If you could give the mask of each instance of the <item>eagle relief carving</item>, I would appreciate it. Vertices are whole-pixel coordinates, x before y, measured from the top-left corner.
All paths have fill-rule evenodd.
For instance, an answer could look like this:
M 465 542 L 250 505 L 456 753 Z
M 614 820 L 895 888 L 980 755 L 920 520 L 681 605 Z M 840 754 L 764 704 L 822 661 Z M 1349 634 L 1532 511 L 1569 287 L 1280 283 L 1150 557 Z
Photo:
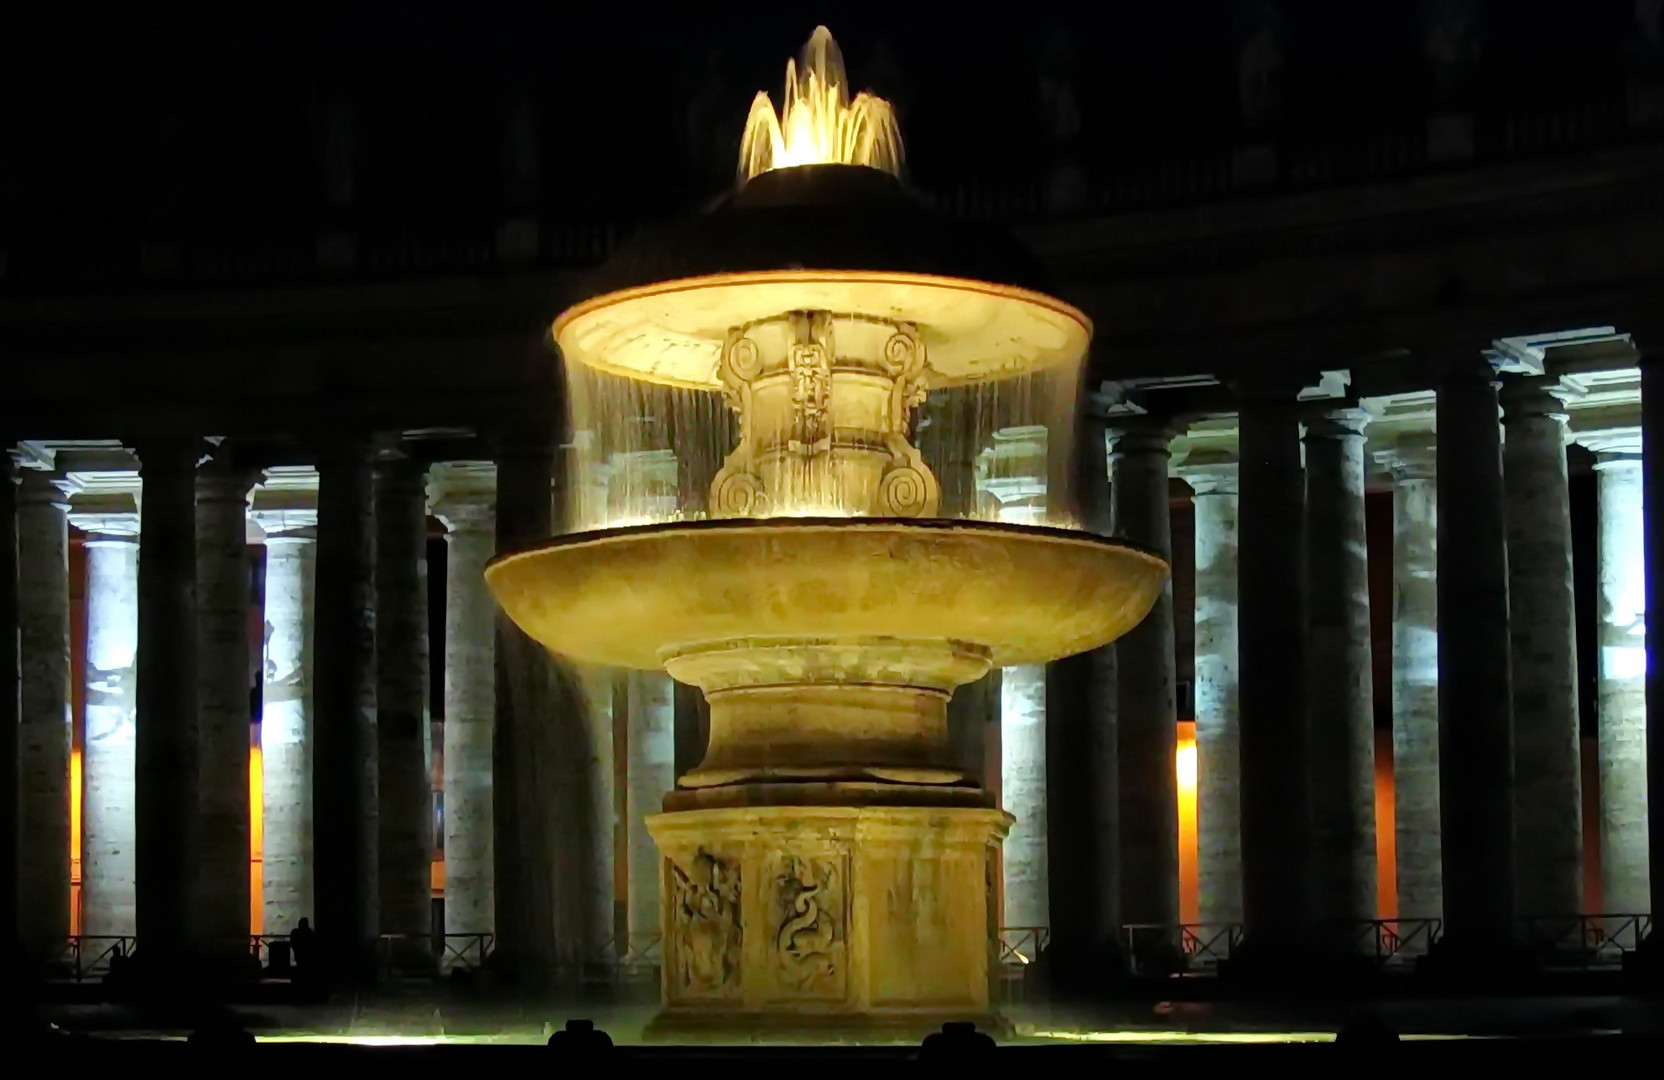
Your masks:
M 673 900 L 674 939 L 672 957 L 675 985 L 681 996 L 691 998 L 729 995 L 738 988 L 741 959 L 742 929 L 740 908 L 741 870 L 737 862 L 721 858 L 700 847 L 687 870 L 673 860 L 669 861 Z
M 782 987 L 800 994 L 841 996 L 844 984 L 843 957 L 847 929 L 844 924 L 844 886 L 837 857 L 801 857 L 787 854 L 780 860 L 775 889 L 777 962 Z

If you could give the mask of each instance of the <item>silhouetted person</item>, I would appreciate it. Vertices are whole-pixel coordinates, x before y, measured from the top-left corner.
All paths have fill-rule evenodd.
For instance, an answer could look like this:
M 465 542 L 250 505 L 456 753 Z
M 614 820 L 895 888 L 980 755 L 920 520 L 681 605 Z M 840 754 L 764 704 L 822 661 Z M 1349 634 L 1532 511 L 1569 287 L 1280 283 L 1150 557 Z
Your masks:
M 593 1021 L 585 1019 L 567 1020 L 564 1030 L 555 1032 L 549 1037 L 547 1046 L 560 1050 L 570 1057 L 580 1059 L 610 1052 L 615 1044 L 606 1033 L 595 1028 Z
M 973 1022 L 949 1022 L 943 1024 L 942 1031 L 926 1036 L 921 1047 L 921 1057 L 930 1060 L 945 1060 L 983 1059 L 995 1050 L 996 1044 L 992 1037 L 977 1030 Z
M 289 937 L 289 943 L 292 961 L 297 973 L 296 978 L 314 983 L 321 974 L 317 952 L 316 935 L 307 917 L 301 917 Z

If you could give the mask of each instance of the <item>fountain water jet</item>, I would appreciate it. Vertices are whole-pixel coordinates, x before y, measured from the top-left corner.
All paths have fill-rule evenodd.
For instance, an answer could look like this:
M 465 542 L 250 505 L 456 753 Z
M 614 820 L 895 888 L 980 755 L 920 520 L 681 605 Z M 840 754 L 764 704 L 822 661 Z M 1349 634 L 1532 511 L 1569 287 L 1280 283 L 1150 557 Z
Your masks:
M 949 696 L 996 666 L 1042 662 L 1106 644 L 1142 620 L 1169 572 L 1159 557 L 1117 541 L 1049 527 L 941 518 L 946 502 L 965 512 L 962 476 L 945 486 L 913 440 L 953 441 L 949 427 L 923 432 L 917 406 L 932 394 L 972 401 L 968 412 L 937 411 L 934 425 L 981 413 L 980 388 L 1022 384 L 1043 397 L 1072 389 L 1091 334 L 1083 314 L 1040 291 L 1034 262 L 1008 241 L 937 219 L 906 196 L 893 175 L 860 164 L 827 163 L 761 170 L 717 210 L 626 247 L 598 272 L 593 296 L 560 315 L 552 330 L 576 386 L 606 378 L 634 388 L 618 399 L 712 422 L 725 411 L 735 423 L 694 519 L 580 532 L 494 561 L 487 580 L 506 612 L 532 637 L 575 661 L 667 672 L 703 690 L 711 709 L 706 758 L 682 778 L 649 825 L 663 856 L 664 1008 L 653 1030 L 680 1039 L 692 1032 L 916 1037 L 950 1019 L 998 1025 L 989 1000 L 998 846 L 1012 819 L 955 763 L 946 725 Z M 818 31 L 810 46 L 832 59 L 836 48 Z

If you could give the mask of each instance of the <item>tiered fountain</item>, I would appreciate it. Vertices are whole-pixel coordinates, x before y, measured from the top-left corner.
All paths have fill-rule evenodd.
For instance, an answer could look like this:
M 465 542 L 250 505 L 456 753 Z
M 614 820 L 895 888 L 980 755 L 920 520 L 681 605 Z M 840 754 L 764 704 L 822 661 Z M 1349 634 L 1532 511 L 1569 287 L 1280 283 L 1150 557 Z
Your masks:
M 989 998 L 999 845 L 1011 822 L 949 751 L 947 704 L 954 690 L 998 666 L 1048 661 L 1109 643 L 1145 617 L 1168 575 L 1163 560 L 1120 542 L 1053 527 L 939 518 L 940 483 L 911 439 L 927 394 L 1078 366 L 1087 351 L 1090 324 L 1079 311 L 1032 288 L 1033 266 L 1020 250 L 938 219 L 906 196 L 895 175 L 901 147 L 888 106 L 865 93 L 849 102 L 835 44 L 821 28 L 789 75 L 781 119 L 761 94 L 747 126 L 740 187 L 719 209 L 623 251 L 602 270 L 597 294 L 557 318 L 553 332 L 568 367 L 725 398 L 739 435 L 710 486 L 706 518 L 575 533 L 494 561 L 486 576 L 503 609 L 532 637 L 573 661 L 664 671 L 703 690 L 710 706 L 709 749 L 648 823 L 662 853 L 663 1007 L 654 1030 L 916 1036 L 954 1018 L 998 1025 Z

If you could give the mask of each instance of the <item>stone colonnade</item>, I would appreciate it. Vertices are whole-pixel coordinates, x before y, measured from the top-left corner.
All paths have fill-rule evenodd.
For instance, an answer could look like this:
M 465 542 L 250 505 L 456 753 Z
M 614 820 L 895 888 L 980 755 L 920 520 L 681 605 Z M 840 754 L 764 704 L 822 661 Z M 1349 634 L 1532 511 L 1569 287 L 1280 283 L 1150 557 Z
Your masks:
M 495 713 L 493 603 L 483 580 L 484 563 L 496 552 L 496 466 L 486 461 L 424 466 L 399 458 L 373 463 L 366 443 L 343 443 L 322 454 L 313 492 L 271 483 L 226 445 L 209 454 L 189 439 L 139 445 L 121 477 L 104 468 L 97 489 L 83 492 L 73 470 L 15 469 L 19 649 L 17 939 L 39 963 L 64 957 L 74 920 L 83 938 L 132 939 L 142 970 L 163 974 L 205 962 L 227 971 L 250 954 L 251 889 L 260 889 L 262 933 L 282 936 L 310 917 L 327 949 L 367 964 L 380 934 L 425 939 L 432 931 L 433 816 L 427 690 L 426 550 L 428 507 L 448 528 L 447 633 L 445 637 L 447 933 L 490 935 L 495 923 L 492 748 Z M 82 747 L 79 920 L 71 907 L 71 685 L 70 523 L 85 534 L 85 716 Z M 259 710 L 261 877 L 251 883 L 250 723 Z M 249 641 L 256 577 L 251 542 L 264 546 L 264 642 Z M 259 702 L 251 700 L 253 662 L 261 664 Z
M 446 934 L 495 934 L 508 958 L 543 971 L 607 941 L 629 956 L 658 933 L 658 860 L 642 822 L 697 753 L 697 709 L 661 676 L 629 675 L 603 688 L 549 660 L 498 616 L 480 575 L 491 554 L 556 532 L 554 448 L 506 441 L 497 463 L 423 464 L 347 440 L 320 454 L 316 498 L 278 498 L 257 471 L 183 441 L 140 445 L 132 490 L 79 492 L 68 476 L 24 468 L 14 495 L 18 568 L 21 938 L 44 956 L 68 934 L 69 601 L 67 524 L 86 533 L 87 601 L 81 933 L 138 936 L 154 954 L 209 956 L 244 939 L 249 905 L 247 783 L 248 538 L 263 539 L 265 639 L 260 650 L 264 931 L 281 935 L 310 914 L 330 948 L 368 963 L 378 937 L 419 938 L 431 932 L 426 523 L 430 512 L 447 526 L 444 662 Z M 1518 937 L 1517 917 L 1569 915 L 1580 907 L 1582 847 L 1564 384 L 1540 376 L 1506 375 L 1478 356 L 1439 367 L 1436 424 L 1443 437 L 1389 429 L 1366 454 L 1369 414 L 1356 400 L 1303 401 L 1299 382 L 1237 381 L 1235 444 L 1192 437 L 1182 416 L 1100 416 L 1078 462 L 1082 525 L 1170 553 L 1170 476 L 1189 485 L 1195 518 L 1195 685 L 1200 921 L 1243 926 L 1247 952 L 1350 948 L 1353 937 L 1308 932 L 1373 918 L 1377 893 L 1369 601 L 1363 499 L 1367 463 L 1380 465 L 1393 490 L 1393 732 L 1399 917 L 1443 918 L 1449 955 L 1490 955 Z M 1180 920 L 1172 594 L 1118 645 L 1053 667 L 1004 671 L 993 695 L 967 690 L 954 735 L 967 761 L 1020 819 L 1005 851 L 1004 924 L 1050 927 L 1055 943 L 1097 963 L 1128 941 L 1124 925 L 1172 926 Z M 1646 783 L 1643 509 L 1639 427 L 1576 433 L 1599 458 L 1601 851 L 1607 911 L 1644 912 L 1650 905 Z M 1016 429 L 997 434 L 1008 463 L 1031 451 L 1030 478 L 982 476 L 972 447 L 945 488 L 965 503 L 1005 488 L 1016 516 L 1033 515 L 1045 486 L 1044 441 Z

